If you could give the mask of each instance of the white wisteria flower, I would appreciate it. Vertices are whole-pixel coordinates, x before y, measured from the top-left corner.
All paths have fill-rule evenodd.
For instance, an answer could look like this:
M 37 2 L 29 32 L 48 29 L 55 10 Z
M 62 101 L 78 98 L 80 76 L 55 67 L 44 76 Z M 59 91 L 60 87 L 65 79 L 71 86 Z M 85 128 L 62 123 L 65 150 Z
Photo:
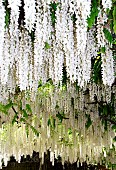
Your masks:
M 1 60 L 0 64 L 1 62 L 0 67 L 2 63 L 2 57 L 3 49 L 4 37 L 4 33 L 5 29 L 4 31 L 5 23 L 5 10 L 3 5 L 1 1 L 0 2 L 0 62 Z
M 105 10 L 106 12 L 106 9 L 111 9 L 112 5 L 112 0 L 102 0 L 102 3 L 103 7 Z
M 36 13 L 35 0 L 24 0 L 24 4 L 25 16 L 25 26 L 29 31 L 30 33 L 34 28 L 34 27 L 36 16 L 35 15 Z

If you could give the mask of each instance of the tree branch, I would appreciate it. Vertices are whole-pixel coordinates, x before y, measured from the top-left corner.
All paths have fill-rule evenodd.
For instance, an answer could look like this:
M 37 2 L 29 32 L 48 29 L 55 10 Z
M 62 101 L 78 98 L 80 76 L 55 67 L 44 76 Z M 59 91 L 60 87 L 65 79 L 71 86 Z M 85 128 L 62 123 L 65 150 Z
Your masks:
M 12 105 L 12 108 L 16 115 L 18 116 L 18 114 L 14 107 Z

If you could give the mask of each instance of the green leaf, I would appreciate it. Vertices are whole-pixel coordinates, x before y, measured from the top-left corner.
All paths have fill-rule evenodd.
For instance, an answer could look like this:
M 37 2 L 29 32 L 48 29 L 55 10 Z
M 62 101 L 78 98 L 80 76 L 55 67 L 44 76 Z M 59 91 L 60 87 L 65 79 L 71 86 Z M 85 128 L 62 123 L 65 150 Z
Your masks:
M 114 25 L 113 28 L 115 35 L 116 33 L 116 21 L 114 21 Z
M 16 121 L 17 123 L 17 115 L 15 114 L 12 121 L 12 124 L 13 126 Z
M 49 117 L 47 124 L 49 126 L 51 126 L 51 121 Z
M 45 42 L 45 49 L 50 49 L 52 47 L 47 43 L 49 42 Z
M 23 117 L 28 118 L 28 115 L 25 109 L 22 110 L 23 114 Z
M 61 124 L 63 120 L 63 116 L 62 113 L 57 112 L 59 113 L 58 114 L 56 114 L 56 116 L 59 120 Z
M 92 75 L 92 79 L 96 84 L 101 82 L 102 81 L 101 68 L 102 60 L 101 62 L 101 57 L 99 54 L 94 60 L 92 65 L 93 67 Z M 100 53 L 101 53 L 101 52 L 100 51 Z
M 26 122 L 26 120 L 25 119 L 21 117 L 20 120 L 22 122 Z
M 64 119 L 68 119 L 70 118 L 66 117 L 63 111 L 59 112 L 56 114 L 56 116 L 59 120 L 61 124 L 63 120 Z
M 25 130 L 26 128 L 26 134 L 28 139 L 29 133 L 29 125 L 26 125 Z
M 55 109 L 59 109 L 58 103 L 57 105 L 56 103 Z
M 101 47 L 101 53 L 105 53 L 106 49 L 105 47 Z
M 105 37 L 108 41 L 111 45 L 113 40 L 113 39 L 111 34 L 108 29 L 104 28 L 103 30 Z
M 4 26 L 8 28 L 10 21 L 10 10 L 8 9 L 6 11 L 5 20 L 5 24 L 7 24 Z
M 92 3 L 91 11 L 90 15 L 87 19 L 88 27 L 91 28 L 94 24 L 96 20 L 96 16 L 97 17 L 99 12 L 98 8 L 98 4 L 97 0 L 93 0 Z
M 39 133 L 37 129 L 36 129 L 32 126 L 30 126 L 32 130 L 35 134 L 37 136 L 39 136 Z
M 113 14 L 113 28 L 115 35 L 116 33 L 116 5 L 114 5 Z
M 11 101 L 3 107 L 5 108 L 3 109 L 6 109 L 8 111 L 13 105 L 12 101 Z
M 4 114 L 8 115 L 8 111 L 6 110 L 4 105 L 1 103 L 0 104 L 0 112 L 4 113 Z
M 56 124 L 55 123 L 56 119 L 55 119 L 51 116 L 48 120 L 47 125 L 54 129 L 55 129 Z
M 53 27 L 54 26 L 55 26 L 56 17 L 55 13 L 56 14 L 57 7 L 59 4 L 60 3 L 51 2 L 50 7 L 50 14 Z
M 28 104 L 26 104 L 26 110 L 30 113 L 32 113 L 32 110 L 30 105 Z
M 114 125 L 113 124 L 112 129 L 116 131 L 116 125 Z
M 68 128 L 68 134 L 71 135 L 72 133 L 72 129 L 70 128 Z
M 42 85 L 42 80 L 39 80 L 38 84 L 38 88 L 40 88 Z
M 94 25 L 95 21 L 95 15 L 92 11 L 90 17 L 87 18 L 88 27 L 90 28 Z

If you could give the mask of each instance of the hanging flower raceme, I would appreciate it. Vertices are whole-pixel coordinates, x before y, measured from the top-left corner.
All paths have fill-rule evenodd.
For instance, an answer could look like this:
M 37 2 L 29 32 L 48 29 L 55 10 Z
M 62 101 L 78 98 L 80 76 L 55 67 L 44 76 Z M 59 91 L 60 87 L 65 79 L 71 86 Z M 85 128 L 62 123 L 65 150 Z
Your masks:
M 18 1 L 12 0 L 8 0 L 8 5 L 9 3 L 8 8 L 10 8 L 11 9 L 10 22 L 11 23 L 9 27 L 10 27 L 10 34 L 13 35 L 13 31 L 16 31 L 14 30 L 18 28 L 18 24 L 19 12 L 19 8 L 21 5 L 21 0 L 16 0 Z
M 105 35 L 105 31 L 103 30 L 109 31 L 109 30 L 105 28 L 104 24 L 107 20 L 107 16 L 106 15 L 102 15 L 102 14 L 101 10 L 99 13 L 97 23 L 98 21 L 97 28 L 97 33 L 98 47 L 102 49 L 103 47 L 105 50 L 106 51 L 101 54 L 102 58 L 102 75 L 103 83 L 106 85 L 111 86 L 113 84 L 114 80 L 114 64 L 112 52 L 111 48 L 112 48 L 111 42 L 108 42 L 108 40 L 106 40 Z
M 81 87 L 84 86 L 84 82 L 88 81 L 90 74 L 86 75 L 86 71 L 88 71 L 87 72 L 91 69 L 89 68 L 88 67 L 89 70 L 86 70 L 88 68 L 86 66 L 91 62 L 90 61 L 91 59 L 86 60 L 86 54 L 85 56 L 86 51 L 87 37 L 87 18 L 90 14 L 91 5 L 90 1 L 84 1 L 82 4 L 79 0 L 76 5 L 75 13 L 77 18 L 76 23 L 76 32 L 77 44 L 77 48 L 76 57 L 78 58 L 77 63 L 77 78 L 78 82 Z M 86 61 L 88 61 L 88 64 L 86 65 L 85 60 Z M 85 76 L 89 76 L 87 77 Z
M 4 7 L 2 3 L 2 1 L 0 1 L 0 41 L 1 39 L 0 44 L 0 58 L 1 60 L 3 49 L 4 35 L 5 19 L 5 11 Z
M 3 57 L 4 43 L 4 35 L 5 29 L 4 31 L 5 25 L 5 11 L 4 7 L 2 3 L 2 1 L 0 1 L 0 73 L 2 76 L 2 70 L 5 74 L 5 70 L 1 68 L 5 67 L 4 66 L 4 62 L 3 59 L 4 61 Z M 0 80 L 4 83 L 4 79 L 3 82 L 2 80 Z
M 19 81 L 17 84 L 18 84 L 21 90 L 22 92 L 22 90 L 26 90 L 26 88 L 29 88 L 29 84 L 32 83 L 32 79 L 31 81 L 32 76 L 30 76 L 29 67 L 30 63 L 31 65 L 30 60 L 29 62 L 31 56 L 29 55 L 32 55 L 31 50 L 30 35 L 29 37 L 27 32 L 27 34 L 22 32 L 21 34 L 21 38 L 19 44 L 19 54 L 17 64 L 17 76 L 19 77 L 17 77 Z M 24 45 L 25 43 L 25 47 L 24 49 Z M 27 79 L 30 78 L 29 80 Z
M 92 58 L 96 58 L 97 54 L 98 48 L 95 41 L 96 41 L 95 38 L 95 28 L 91 28 L 88 32 L 87 34 L 87 38 L 86 51 L 86 56 L 85 65 L 86 63 L 85 78 L 85 79 L 87 83 L 90 79 L 91 71 L 91 60 Z
M 114 67 L 113 62 L 114 64 L 113 59 L 112 52 L 109 47 L 110 46 L 106 46 L 106 49 L 105 54 L 102 54 L 102 69 L 103 83 L 106 85 L 111 86 L 113 84 L 114 80 L 115 76 L 114 78 Z
M 106 12 L 107 9 L 111 9 L 112 5 L 112 0 L 102 0 L 102 3 L 103 7 L 105 10 Z
M 41 80 L 45 83 L 49 76 L 51 77 L 49 78 L 53 78 L 54 72 L 53 74 L 52 58 L 53 54 L 52 53 L 52 34 L 53 30 L 51 25 L 50 10 L 49 4 L 45 2 L 43 3 L 38 1 L 37 10 L 38 12 L 36 16 L 36 20 L 37 20 L 35 33 L 34 48 L 34 68 L 35 86 L 35 90 L 37 89 L 38 81 Z M 51 75 L 52 72 L 52 77 Z
M 57 7 L 56 14 L 55 32 L 55 35 L 53 45 L 54 65 L 55 80 L 55 84 L 58 85 L 58 83 L 62 81 L 62 73 L 64 60 L 63 47 L 63 36 L 64 38 L 63 33 L 65 28 L 64 25 L 64 18 L 65 20 L 64 15 L 66 14 L 64 14 L 62 9 L 63 7 L 58 5 Z M 61 7 L 61 11 L 60 9 Z
M 27 29 L 27 31 L 28 29 L 30 33 L 34 28 L 35 26 L 34 27 L 36 16 L 35 18 L 36 12 L 35 0 L 24 0 L 24 4 L 25 16 L 25 26 Z

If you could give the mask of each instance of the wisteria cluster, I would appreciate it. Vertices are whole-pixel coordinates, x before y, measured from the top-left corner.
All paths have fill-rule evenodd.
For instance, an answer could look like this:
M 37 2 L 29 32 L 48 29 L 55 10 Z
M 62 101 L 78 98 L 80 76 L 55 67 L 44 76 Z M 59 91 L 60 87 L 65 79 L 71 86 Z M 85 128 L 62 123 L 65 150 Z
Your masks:
M 10 123 L 14 116 L 14 113 L 11 108 L 8 118 L 6 115 L 1 115 L 3 121 L 7 123 L 3 124 L 1 122 L 0 135 L 0 150 L 2 155 L 0 159 L 4 159 L 6 166 L 11 154 L 15 156 L 16 160 L 20 162 L 21 155 L 25 155 L 29 154 L 32 155 L 33 151 L 39 152 L 39 155 L 42 159 L 42 163 L 44 163 L 44 155 L 49 149 L 50 153 L 50 160 L 54 166 L 54 159 L 61 155 L 62 159 L 62 165 L 64 162 L 69 160 L 71 163 L 75 162 L 79 160 L 81 163 L 85 161 L 89 164 L 90 163 L 94 164 L 98 162 L 102 163 L 102 160 L 105 159 L 106 163 L 111 162 L 112 164 L 115 163 L 115 150 L 108 156 L 108 150 L 113 149 L 113 145 L 116 146 L 115 141 L 114 143 L 113 139 L 116 133 L 112 130 L 112 126 L 109 124 L 106 131 L 103 126 L 98 113 L 98 106 L 96 105 L 93 106 L 88 104 L 88 101 L 92 101 L 95 93 L 98 93 L 98 100 L 102 95 L 104 100 L 106 100 L 106 95 L 105 91 L 104 86 L 100 87 L 91 84 L 89 88 L 91 89 L 90 98 L 84 95 L 84 91 L 80 90 L 77 92 L 73 87 L 71 92 L 63 90 L 54 91 L 52 87 L 48 89 L 44 89 L 43 92 L 39 90 L 36 95 L 36 100 L 31 93 L 29 100 L 27 94 L 23 93 L 22 104 L 22 109 L 25 109 L 26 104 L 30 104 L 32 111 L 33 115 L 29 116 L 28 120 L 26 120 L 25 124 L 22 122 L 16 123 L 12 126 Z M 86 115 L 90 115 L 92 123 L 89 128 L 86 127 L 87 119 Z M 36 137 L 36 133 L 33 132 L 33 128 L 35 128 L 39 134 Z M 65 118 L 61 121 L 60 117 L 63 113 Z M 74 105 L 71 104 L 72 97 L 74 101 Z M 16 111 L 21 109 L 15 106 Z M 21 118 L 21 113 L 20 111 L 18 117 Z M 28 132 L 27 129 L 27 124 L 28 126 Z
M 90 81 L 91 69 L 91 58 L 96 56 L 100 48 L 106 46 L 108 52 L 104 53 L 102 59 L 102 67 L 103 83 L 111 86 L 114 80 L 114 73 L 112 53 L 110 47 L 107 43 L 103 32 L 104 24 L 107 20 L 107 15 L 103 15 L 100 9 L 97 24 L 97 37 L 95 37 L 95 33 L 92 35 L 93 29 L 92 27 L 88 32 L 87 22 L 87 18 L 89 17 L 91 10 L 91 1 L 62 1 L 37 1 L 35 4 L 35 1 L 24 1 L 24 12 L 25 16 L 24 23 L 21 28 L 18 27 L 19 9 L 21 5 L 21 1 L 8 1 L 9 4 L 7 7 L 11 9 L 10 22 L 9 28 L 4 29 L 5 21 L 5 12 L 3 4 L 1 2 L 1 26 L 0 24 L 1 30 L 0 34 L 1 36 L 1 62 L 0 66 L 1 72 L 1 84 L 6 87 L 9 83 L 9 77 L 12 73 L 12 78 L 14 82 L 14 86 L 18 85 L 22 90 L 31 89 L 36 90 L 39 79 L 40 80 L 45 83 L 48 78 L 52 78 L 55 85 L 62 84 L 63 66 L 64 64 L 66 67 L 67 75 L 69 78 L 71 83 L 78 81 L 78 85 L 82 87 L 86 85 Z M 55 13 L 54 24 L 53 23 L 51 15 L 51 9 L 50 4 L 54 3 L 56 4 L 56 9 Z M 104 9 L 111 8 L 111 1 L 102 1 Z M 31 38 L 28 34 L 35 30 L 35 37 L 34 44 L 31 43 Z M 75 22 L 73 18 L 72 18 L 75 14 Z M 104 57 L 108 58 L 105 62 Z
M 112 50 L 112 45 L 106 39 L 104 32 L 106 25 L 110 33 L 109 24 L 105 25 L 108 19 L 107 14 L 107 8 L 111 9 L 112 5 L 112 0 L 102 0 L 102 9 L 98 9 L 98 16 L 94 25 L 89 29 L 87 21 L 91 14 L 92 5 L 91 0 L 34 0 L 24 0 L 24 21 L 19 26 L 20 10 L 22 5 L 21 0 L 8 0 L 8 4 L 7 8 L 10 9 L 10 18 L 9 27 L 5 27 L 5 8 L 2 0 L 0 0 L 0 102 L 5 103 L 6 104 L 9 98 L 15 100 L 16 95 L 21 98 L 23 110 L 29 101 L 33 113 L 25 124 L 23 123 L 15 123 L 12 127 L 9 122 L 12 122 L 14 114 L 12 110 L 8 117 L 0 113 L 1 120 L 7 124 L 3 126 L 1 121 L 0 124 L 0 151 L 3 156 L 6 166 L 8 158 L 11 154 L 15 155 L 16 159 L 19 160 L 21 155 L 26 154 L 32 154 L 33 150 L 39 151 L 42 158 L 42 164 L 44 160 L 44 152 L 50 149 L 50 158 L 53 165 L 54 165 L 54 152 L 56 157 L 61 154 L 63 164 L 67 159 L 74 163 L 79 157 L 80 162 L 86 161 L 89 163 L 95 163 L 100 161 L 102 157 L 106 157 L 106 162 L 111 161 L 114 163 L 114 153 L 112 153 L 111 157 L 106 156 L 106 152 L 102 155 L 104 147 L 108 149 L 113 146 L 113 138 L 115 134 L 111 129 L 110 125 L 108 126 L 108 130 L 104 131 L 98 112 L 99 112 L 98 102 L 96 105 L 86 104 L 89 102 L 95 102 L 95 94 L 97 97 L 98 101 L 105 100 L 105 104 L 111 102 L 111 90 L 113 89 L 112 85 L 114 81 L 114 64 Z M 97 61 L 98 52 L 101 56 L 101 63 L 102 84 L 96 84 L 91 81 L 92 67 L 92 60 L 95 60 L 94 65 Z M 51 84 L 55 87 L 54 90 L 49 88 L 41 89 L 39 92 L 38 82 L 41 82 L 40 87 L 49 80 L 53 80 Z M 67 91 L 62 91 L 63 77 L 63 70 L 65 66 L 67 82 Z M 90 115 L 93 125 L 88 129 L 85 128 L 86 120 L 87 119 L 85 115 Z M 58 119 L 58 113 L 63 112 L 66 117 L 63 120 L 61 125 Z M 39 137 L 36 137 L 34 133 L 32 133 L 32 127 L 36 128 L 40 133 Z M 75 81 L 81 90 L 76 92 L 74 85 Z M 89 93 L 86 98 L 83 94 L 86 89 L 89 89 Z M 26 123 L 30 128 L 28 130 L 28 138 L 26 132 Z M 20 106 L 15 104 L 17 112 L 20 110 Z M 53 120 L 56 119 L 56 125 L 53 129 Z M 16 94 L 16 89 L 18 86 L 20 95 Z M 31 95 L 30 99 L 26 96 L 28 91 Z M 74 107 L 71 106 L 72 98 L 74 101 Z M 68 131 L 72 128 L 71 136 Z M 50 92 L 45 94 L 46 89 Z M 104 49 L 103 53 L 99 50 Z M 41 90 L 44 94 L 42 96 Z M 18 103 L 18 101 L 13 102 Z M 0 159 L 2 159 L 1 154 Z

